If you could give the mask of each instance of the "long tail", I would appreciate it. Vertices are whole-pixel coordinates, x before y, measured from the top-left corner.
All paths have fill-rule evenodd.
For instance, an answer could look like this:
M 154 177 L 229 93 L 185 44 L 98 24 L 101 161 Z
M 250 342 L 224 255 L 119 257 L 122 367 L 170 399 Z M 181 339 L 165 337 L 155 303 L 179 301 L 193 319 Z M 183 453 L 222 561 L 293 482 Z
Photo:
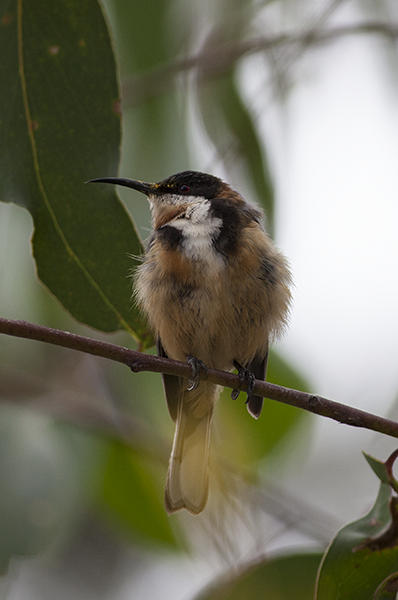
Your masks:
M 209 458 L 211 426 L 214 404 L 217 394 L 217 386 L 201 381 L 197 390 L 183 391 L 179 403 L 173 447 L 170 459 L 165 492 L 165 500 L 166 508 L 169 514 L 184 508 L 194 514 L 200 513 L 204 508 L 207 502 L 209 486 Z

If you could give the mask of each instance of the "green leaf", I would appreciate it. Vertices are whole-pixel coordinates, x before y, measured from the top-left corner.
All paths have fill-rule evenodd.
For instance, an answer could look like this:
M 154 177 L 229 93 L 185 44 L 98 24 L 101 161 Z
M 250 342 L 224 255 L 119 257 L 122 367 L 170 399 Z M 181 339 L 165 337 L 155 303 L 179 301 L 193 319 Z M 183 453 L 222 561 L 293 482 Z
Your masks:
M 208 590 L 198 596 L 195 600 L 257 600 L 261 598 L 273 600 L 313 600 L 314 589 L 317 570 L 322 556 L 318 554 L 299 554 L 288 556 L 283 556 L 251 566 L 243 570 L 238 577 L 234 576 L 214 585 Z
M 112 446 L 104 476 L 102 493 L 100 506 L 105 515 L 122 530 L 125 535 L 134 539 L 138 537 L 141 541 L 161 543 L 171 546 L 178 545 L 170 520 L 166 513 L 163 501 L 163 481 L 161 487 L 155 476 L 153 464 L 133 450 L 119 443 L 115 442 Z
M 320 570 L 317 587 L 316 600 L 333 600 L 347 598 L 351 600 L 373 600 L 377 590 L 384 581 L 398 570 L 397 501 L 393 498 L 390 485 L 381 482 L 377 499 L 369 513 L 363 518 L 348 525 L 340 530 L 332 542 L 324 557 Z
M 96 0 L 57 0 L 38 0 L 33 3 L 20 0 L 1 0 L 1 33 L 0 144 L 3 150 L 0 156 L 0 196 L 2 200 L 16 202 L 30 211 L 34 221 L 33 250 L 40 279 L 77 320 L 103 331 L 127 330 L 145 343 L 149 341 L 145 324 L 131 303 L 131 284 L 127 276 L 134 264 L 129 254 L 139 255 L 142 248 L 132 221 L 113 190 L 97 185 L 84 186 L 84 182 L 92 178 L 116 174 L 119 160 L 120 130 L 119 99 L 114 58 L 105 21 Z
M 217 419 L 223 443 L 223 452 L 232 460 L 249 465 L 262 458 L 275 449 L 301 420 L 307 416 L 302 410 L 277 402 L 265 399 L 262 413 L 258 420 L 254 419 L 249 415 L 244 404 L 246 396 L 243 392 L 236 401 L 232 401 L 230 396 L 231 390 L 225 389 L 216 408 L 221 414 Z M 308 389 L 308 385 L 299 374 L 290 367 L 279 355 L 272 351 L 268 364 L 267 381 L 280 385 L 300 390 Z

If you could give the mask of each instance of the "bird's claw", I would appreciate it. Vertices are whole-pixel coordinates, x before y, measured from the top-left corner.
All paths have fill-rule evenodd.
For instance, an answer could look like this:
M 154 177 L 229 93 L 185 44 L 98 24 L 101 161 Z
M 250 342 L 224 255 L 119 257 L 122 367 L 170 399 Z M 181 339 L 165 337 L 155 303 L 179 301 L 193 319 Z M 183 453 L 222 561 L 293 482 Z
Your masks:
M 235 361 L 234 360 L 234 365 L 238 371 L 238 374 L 240 382 L 239 388 L 232 390 L 231 395 L 231 399 L 236 400 L 240 393 L 242 384 L 246 381 L 247 385 L 247 397 L 246 404 L 249 400 L 249 397 L 253 392 L 255 385 L 255 381 L 256 379 L 253 373 Z
M 204 372 L 207 378 L 208 373 L 208 369 L 206 365 L 199 359 L 195 357 L 191 356 L 187 356 L 187 361 L 190 365 L 192 370 L 191 378 L 189 380 L 189 384 L 188 391 L 195 390 L 199 386 L 200 376 L 200 371 Z
M 233 389 L 231 393 L 231 396 L 232 400 L 236 400 L 238 397 L 240 393 L 240 390 L 238 389 Z

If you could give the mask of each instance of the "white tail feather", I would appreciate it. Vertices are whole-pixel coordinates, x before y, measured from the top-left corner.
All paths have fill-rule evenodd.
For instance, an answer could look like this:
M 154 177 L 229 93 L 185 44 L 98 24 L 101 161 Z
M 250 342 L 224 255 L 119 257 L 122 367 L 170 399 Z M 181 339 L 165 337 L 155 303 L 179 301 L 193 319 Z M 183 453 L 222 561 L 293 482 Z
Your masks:
M 166 508 L 169 514 L 185 508 L 194 514 L 201 513 L 207 501 L 209 484 L 209 457 L 211 426 L 213 411 L 213 402 L 208 403 L 208 398 L 204 397 L 201 389 L 202 402 L 201 407 L 206 403 L 206 412 L 195 410 L 194 405 L 190 402 L 192 393 L 188 392 L 183 392 L 178 411 L 173 447 L 170 459 L 165 495 Z M 215 386 L 211 386 L 212 395 L 214 398 Z M 205 389 L 210 386 L 203 385 Z

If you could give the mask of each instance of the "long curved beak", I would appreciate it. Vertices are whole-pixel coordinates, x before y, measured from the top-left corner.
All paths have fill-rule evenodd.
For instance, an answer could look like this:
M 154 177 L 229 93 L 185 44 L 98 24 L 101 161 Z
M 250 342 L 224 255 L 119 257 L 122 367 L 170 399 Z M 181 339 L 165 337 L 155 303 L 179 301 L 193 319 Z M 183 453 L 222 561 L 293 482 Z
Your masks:
M 137 180 L 124 178 L 110 177 L 106 178 L 98 178 L 87 181 L 86 183 L 96 182 L 109 183 L 122 186 L 131 188 L 142 193 L 146 195 L 157 195 L 156 184 L 147 183 Z

